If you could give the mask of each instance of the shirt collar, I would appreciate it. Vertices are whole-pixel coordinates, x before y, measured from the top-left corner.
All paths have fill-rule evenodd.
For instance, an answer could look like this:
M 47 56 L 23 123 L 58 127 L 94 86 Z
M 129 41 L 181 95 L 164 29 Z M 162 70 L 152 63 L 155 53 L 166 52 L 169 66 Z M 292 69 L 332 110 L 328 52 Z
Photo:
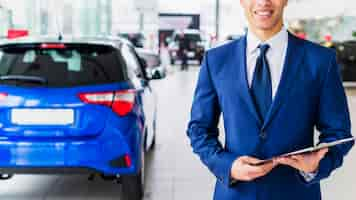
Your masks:
M 271 50 L 278 49 L 283 49 L 283 47 L 287 44 L 288 40 L 288 34 L 287 29 L 283 26 L 281 30 L 279 32 L 269 39 L 267 41 L 263 42 L 254 34 L 252 32 L 248 31 L 247 36 L 247 50 L 248 54 L 251 54 L 255 52 L 260 44 L 269 44 Z

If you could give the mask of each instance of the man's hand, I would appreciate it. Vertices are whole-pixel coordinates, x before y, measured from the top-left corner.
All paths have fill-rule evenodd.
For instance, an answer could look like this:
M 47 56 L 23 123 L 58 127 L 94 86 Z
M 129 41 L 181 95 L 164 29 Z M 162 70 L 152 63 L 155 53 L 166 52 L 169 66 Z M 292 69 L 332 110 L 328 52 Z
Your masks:
M 231 169 L 231 175 L 233 179 L 240 181 L 251 181 L 255 179 L 263 176 L 267 174 L 276 166 L 276 162 L 270 162 L 263 165 L 257 166 L 253 166 L 253 164 L 257 163 L 261 160 L 251 157 L 247 156 L 244 156 L 237 158 L 234 162 Z
M 325 148 L 318 151 L 306 154 L 290 156 L 288 157 L 283 157 L 275 159 L 275 163 L 276 162 L 280 164 L 287 165 L 304 172 L 307 173 L 312 173 L 317 171 L 319 166 L 320 161 L 322 160 L 328 151 L 328 148 Z

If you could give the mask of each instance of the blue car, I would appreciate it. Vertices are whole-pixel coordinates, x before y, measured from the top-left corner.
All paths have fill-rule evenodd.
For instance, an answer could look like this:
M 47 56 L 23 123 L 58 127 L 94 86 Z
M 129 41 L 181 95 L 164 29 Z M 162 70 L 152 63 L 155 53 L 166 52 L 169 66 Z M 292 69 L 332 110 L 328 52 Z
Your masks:
M 77 173 L 100 174 L 104 177 L 118 177 L 122 183 L 124 200 L 137 200 L 143 197 L 144 158 L 145 152 L 154 146 L 155 142 L 156 118 L 156 100 L 145 71 L 145 62 L 139 58 L 134 49 L 129 43 L 123 42 L 85 38 L 54 38 L 44 37 L 26 38 L 4 41 L 0 45 L 0 170 L 1 178 L 6 179 L 15 174 L 68 174 Z

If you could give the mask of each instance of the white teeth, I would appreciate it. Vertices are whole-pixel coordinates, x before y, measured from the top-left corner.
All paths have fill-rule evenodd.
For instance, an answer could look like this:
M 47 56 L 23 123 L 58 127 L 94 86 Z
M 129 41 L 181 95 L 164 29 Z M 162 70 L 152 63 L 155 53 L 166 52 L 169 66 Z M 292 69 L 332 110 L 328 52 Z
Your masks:
M 262 16 L 268 16 L 272 14 L 272 12 L 270 11 L 257 11 L 256 14 Z

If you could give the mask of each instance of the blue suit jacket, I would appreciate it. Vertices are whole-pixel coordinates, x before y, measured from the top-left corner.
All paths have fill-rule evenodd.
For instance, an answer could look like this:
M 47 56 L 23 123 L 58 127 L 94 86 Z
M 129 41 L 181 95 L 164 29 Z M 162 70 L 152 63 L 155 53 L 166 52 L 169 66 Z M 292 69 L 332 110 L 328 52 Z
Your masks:
M 246 155 L 264 159 L 302 148 L 314 145 L 314 128 L 316 127 L 321 133 L 318 141 L 325 142 L 350 137 L 350 123 L 348 107 L 343 86 L 341 81 L 334 51 L 295 37 L 289 33 L 286 59 L 277 93 L 270 109 L 263 124 L 259 118 L 249 92 L 246 71 L 246 36 L 237 40 L 214 49 L 209 50 L 206 54 L 201 68 L 193 102 L 190 121 L 187 130 L 194 152 L 198 154 L 202 161 L 217 178 L 214 197 L 215 200 L 297 200 L 305 199 L 310 200 L 321 200 L 319 181 L 330 175 L 332 171 L 342 165 L 343 158 L 351 148 L 353 143 L 346 144 L 331 148 L 324 159 L 320 163 L 318 175 L 312 181 L 307 183 L 295 168 L 279 165 L 267 175 L 250 182 L 239 182 L 231 185 L 230 178 L 230 172 L 233 162 L 237 157 Z M 218 140 L 219 131 L 217 127 L 221 113 L 223 115 L 225 131 L 225 142 L 223 146 Z

